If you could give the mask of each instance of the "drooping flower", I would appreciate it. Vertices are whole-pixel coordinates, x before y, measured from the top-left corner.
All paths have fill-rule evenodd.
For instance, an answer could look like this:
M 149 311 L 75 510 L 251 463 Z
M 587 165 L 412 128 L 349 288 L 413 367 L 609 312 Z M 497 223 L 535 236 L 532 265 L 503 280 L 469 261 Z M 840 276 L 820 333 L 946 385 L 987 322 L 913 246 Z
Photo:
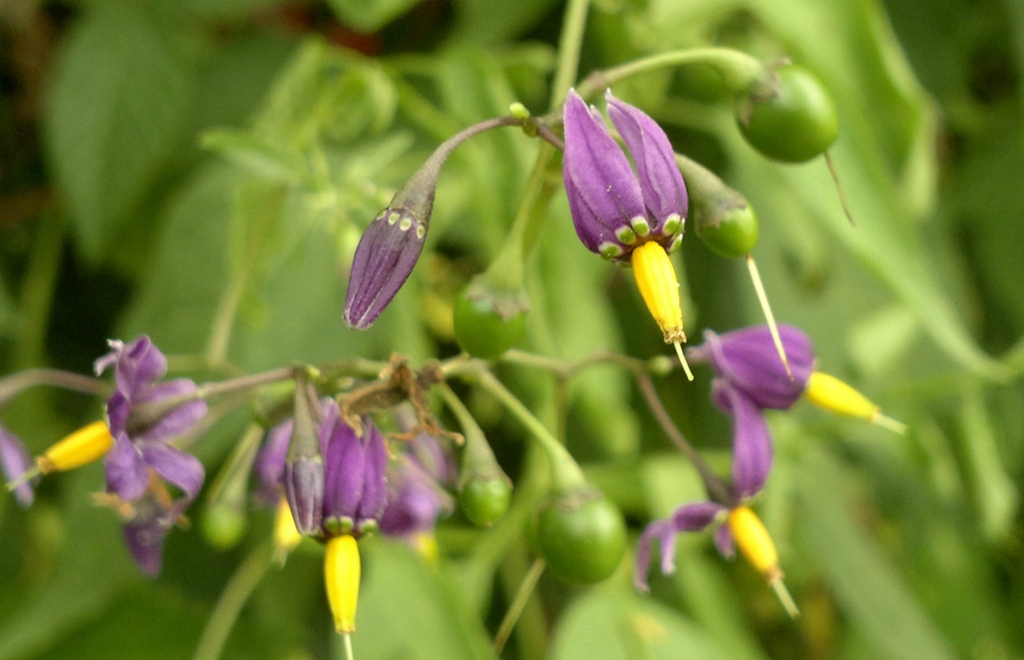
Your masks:
M 631 264 L 640 293 L 668 343 L 674 343 L 684 368 L 686 363 L 679 345 L 685 338 L 676 274 L 668 256 L 681 242 L 688 203 L 686 188 L 674 158 L 674 152 L 663 130 L 641 110 L 606 94 L 609 116 L 633 158 L 636 171 L 610 133 L 596 108 L 589 107 L 574 91 L 570 91 L 564 110 L 565 146 L 563 177 L 572 217 L 578 236 L 587 248 L 605 258 Z
M 850 386 L 831 375 L 815 370 L 815 357 L 812 343 L 806 334 L 794 326 L 783 324 L 777 327 L 789 361 L 790 373 L 786 372 L 784 365 L 779 361 L 770 330 L 765 324 L 719 334 L 705 329 L 705 344 L 687 349 L 687 356 L 695 363 L 709 362 L 717 377 L 741 392 L 760 409 L 790 409 L 803 396 L 817 406 L 835 413 L 863 419 L 901 433 L 906 430 L 903 424 L 882 414 L 880 408 Z
M 415 544 L 421 536 L 432 533 L 438 519 L 442 514 L 447 515 L 453 510 L 453 501 L 440 484 L 450 483 L 454 476 L 454 470 L 449 457 L 445 455 L 436 438 L 424 432 L 419 434 L 407 444 L 407 452 L 394 462 L 389 472 L 387 504 L 380 520 L 380 529 L 385 535 L 403 538 Z
M 160 570 L 163 540 L 198 494 L 205 478 L 204 468 L 197 458 L 171 445 L 169 441 L 191 430 L 207 413 L 206 400 L 193 397 L 197 385 L 187 378 L 160 382 L 167 370 L 166 358 L 146 335 L 126 345 L 118 340 L 110 340 L 111 353 L 95 361 L 97 376 L 110 367 L 114 367 L 116 390 L 107 403 L 107 423 L 97 422 L 83 429 L 98 437 L 105 434 L 113 439 L 113 448 L 105 455 L 105 466 L 108 500 L 125 518 L 125 536 L 129 548 L 140 567 L 147 573 L 154 574 Z M 182 492 L 182 497 L 175 499 L 167 492 L 164 482 L 172 484 Z
M 0 467 L 6 481 L 11 485 L 10 489 L 19 503 L 24 507 L 30 506 L 34 499 L 33 483 L 39 479 L 33 478 L 23 478 L 32 470 L 33 462 L 29 453 L 19 438 L 0 424 Z

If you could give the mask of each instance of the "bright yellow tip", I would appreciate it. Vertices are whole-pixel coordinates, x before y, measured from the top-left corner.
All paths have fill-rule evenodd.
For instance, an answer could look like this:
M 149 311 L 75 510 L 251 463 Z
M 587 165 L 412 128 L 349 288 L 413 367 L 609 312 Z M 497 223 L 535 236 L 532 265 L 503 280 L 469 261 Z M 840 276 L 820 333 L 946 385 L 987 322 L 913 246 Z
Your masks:
M 747 254 L 746 259 L 749 271 L 760 305 L 761 306 L 777 352 L 788 376 L 792 380 L 792 375 L 788 361 L 775 319 L 770 306 L 756 263 L 751 254 Z
M 673 344 L 681 365 L 688 380 L 693 382 L 694 377 L 683 352 L 680 342 L 676 341 Z
M 287 500 L 283 496 L 277 506 L 274 525 L 274 556 L 279 565 L 283 565 L 288 555 L 298 544 L 301 540 L 302 536 L 297 529 Z
M 360 579 L 360 559 L 356 540 L 351 535 L 334 536 L 327 542 L 324 569 L 324 574 L 327 596 L 334 620 L 335 628 L 338 633 L 347 634 L 355 632 L 355 619 Z
M 770 582 L 782 576 L 778 564 L 778 555 L 773 542 L 762 522 L 750 508 L 745 506 L 735 507 L 730 511 L 727 522 L 733 534 L 736 543 L 740 551 L 756 569 L 764 575 Z
M 39 456 L 36 460 L 39 471 L 44 474 L 55 471 L 63 471 L 73 469 L 85 465 L 102 457 L 112 448 L 114 440 L 105 422 L 101 421 L 96 421 L 74 432 L 50 447 L 43 455 Z
M 661 245 L 655 242 L 647 242 L 635 248 L 631 255 L 631 261 L 637 286 L 646 305 L 662 332 L 666 343 L 686 342 L 679 296 L 679 285 L 672 263 L 667 253 Z
M 787 613 L 793 619 L 800 617 L 800 611 L 784 583 L 781 576 L 776 579 L 771 581 L 770 584 Z
M 413 548 L 423 559 L 427 563 L 435 567 L 438 563 L 439 551 L 437 541 L 433 533 L 428 532 L 414 534 L 410 540 Z
M 830 375 L 814 371 L 810 376 L 805 393 L 810 401 L 823 409 L 840 414 L 866 420 L 902 434 L 906 432 L 905 425 L 882 414 L 879 407 L 849 385 Z

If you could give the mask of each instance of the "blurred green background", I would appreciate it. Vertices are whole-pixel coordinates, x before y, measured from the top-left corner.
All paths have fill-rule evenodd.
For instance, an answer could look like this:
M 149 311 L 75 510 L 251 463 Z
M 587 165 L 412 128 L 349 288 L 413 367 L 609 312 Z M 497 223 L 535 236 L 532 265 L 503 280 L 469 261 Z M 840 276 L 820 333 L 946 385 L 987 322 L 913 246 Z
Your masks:
M 804 617 L 791 622 L 752 568 L 718 558 L 705 534 L 680 539 L 675 577 L 652 576 L 652 596 L 638 596 L 630 587 L 631 559 L 603 586 L 576 589 L 544 575 L 503 658 L 704 658 L 999 659 L 1024 657 L 1024 556 L 1020 494 L 1024 457 L 1024 408 L 1018 376 L 1024 368 L 1024 94 L 1024 2 L 1008 0 L 592 0 L 584 34 L 580 73 L 673 49 L 712 44 L 733 46 L 769 61 L 787 56 L 820 74 L 837 102 L 842 127 L 832 154 L 857 226 L 849 226 L 822 158 L 797 167 L 769 162 L 742 141 L 719 78 L 704 67 L 651 72 L 616 85 L 615 93 L 661 121 L 677 149 L 702 162 L 747 196 L 762 222 L 755 253 L 778 319 L 803 327 L 814 340 L 822 369 L 844 377 L 912 429 L 905 437 L 803 407 L 771 417 L 777 462 L 759 506 Z M 538 115 L 546 112 L 565 6 L 552 0 L 0 0 L 0 374 L 40 365 L 87 372 L 109 338 L 148 333 L 184 372 L 199 379 L 349 356 L 385 358 L 394 350 L 422 359 L 456 354 L 449 317 L 453 293 L 497 254 L 517 206 L 538 146 L 515 129 L 489 133 L 460 148 L 443 170 L 427 248 L 407 286 L 370 332 L 352 333 L 341 322 L 348 264 L 361 231 L 441 140 L 520 101 Z M 32 509 L 0 497 L 0 658 L 191 658 L 224 586 L 269 534 L 270 512 L 252 511 L 246 537 L 231 549 L 214 548 L 202 531 L 202 496 L 192 510 L 193 529 L 172 533 L 159 579 L 141 578 L 123 547 L 118 519 L 89 500 L 103 485 L 100 465 L 45 479 Z M 375 538 L 367 546 L 356 658 L 493 658 L 489 642 L 532 558 L 518 518 L 478 531 L 456 513 L 438 531 L 441 561 L 431 568 L 402 545 Z M 592 256 L 575 239 L 563 193 L 557 192 L 528 270 L 530 350 L 573 361 L 606 347 L 645 359 L 665 351 L 626 273 Z M 567 396 L 568 444 L 594 481 L 625 510 L 632 530 L 703 494 L 693 470 L 669 447 L 622 370 L 605 366 L 573 378 Z M 263 576 L 227 639 L 225 658 L 336 658 L 315 546 L 301 547 L 283 568 Z M 682 250 L 688 331 L 727 330 L 762 319 L 743 265 L 709 253 L 691 233 Z M 101 412 L 100 401 L 34 389 L 5 407 L 1 420 L 35 452 Z M 726 473 L 730 428 L 707 401 L 708 373 L 688 385 L 677 373 L 658 384 L 682 430 Z M 486 397 L 467 390 L 472 408 L 514 481 L 529 472 L 521 430 Z M 242 432 L 248 412 L 226 414 L 196 448 L 212 476 Z M 498 372 L 547 420 L 559 412 L 549 378 L 504 365 Z

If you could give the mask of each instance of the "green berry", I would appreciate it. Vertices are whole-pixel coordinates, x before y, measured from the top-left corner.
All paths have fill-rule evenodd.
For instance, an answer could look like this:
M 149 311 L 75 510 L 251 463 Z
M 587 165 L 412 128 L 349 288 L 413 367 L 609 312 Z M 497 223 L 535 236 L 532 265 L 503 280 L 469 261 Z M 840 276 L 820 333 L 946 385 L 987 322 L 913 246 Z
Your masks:
M 491 478 L 474 478 L 467 481 L 462 488 L 459 494 L 459 501 L 463 511 L 467 518 L 476 525 L 484 527 L 489 526 L 503 515 L 508 508 L 511 496 L 512 489 L 507 479 L 500 477 Z
M 457 297 L 454 306 L 454 327 L 457 340 L 461 348 L 471 355 L 485 359 L 494 359 L 516 344 L 524 336 L 526 323 L 526 312 L 520 311 L 507 320 L 500 315 L 487 300 L 472 300 L 465 289 Z
M 579 584 L 592 584 L 608 578 L 620 564 L 626 548 L 626 529 L 623 517 L 618 508 L 597 491 L 586 490 L 559 497 L 546 505 L 538 514 L 536 524 L 537 540 L 542 555 L 553 573 L 569 582 Z
M 223 550 L 231 548 L 238 544 L 246 530 L 247 522 L 245 514 L 234 507 L 212 504 L 204 509 L 202 517 L 202 526 L 203 534 L 209 543 L 216 548 Z
M 759 230 L 756 216 L 751 206 L 745 203 L 741 206 L 734 206 L 715 215 L 704 218 L 697 217 L 695 221 L 695 230 L 697 235 L 706 246 L 714 252 L 724 257 L 741 257 L 749 253 L 758 240 Z
M 748 98 L 738 109 L 737 122 L 742 133 L 749 143 L 769 159 L 799 164 L 821 154 L 834 142 L 838 132 L 838 116 L 834 102 L 821 81 L 807 68 L 790 64 L 777 69 L 777 93 L 766 98 Z

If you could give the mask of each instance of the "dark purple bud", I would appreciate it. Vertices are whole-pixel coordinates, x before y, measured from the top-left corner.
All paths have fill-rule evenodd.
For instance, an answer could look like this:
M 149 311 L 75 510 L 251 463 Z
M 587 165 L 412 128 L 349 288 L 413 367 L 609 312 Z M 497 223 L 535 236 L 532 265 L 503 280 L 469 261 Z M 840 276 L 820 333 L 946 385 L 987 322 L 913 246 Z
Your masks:
M 34 465 L 31 456 L 19 438 L 0 425 L 0 468 L 7 482 L 15 482 L 22 478 Z M 24 508 L 30 506 L 34 499 L 34 492 L 32 484 L 39 480 L 35 478 L 21 483 L 13 488 L 13 495 Z
M 713 382 L 712 399 L 716 406 L 731 418 L 733 427 L 733 454 L 732 477 L 735 494 L 741 500 L 751 498 L 762 490 L 771 468 L 773 456 L 773 447 L 769 430 L 762 411 L 747 396 L 723 379 L 717 377 Z
M 564 108 L 565 150 L 563 165 L 563 176 L 572 217 L 578 236 L 588 249 L 607 258 L 619 257 L 625 254 L 639 236 L 647 235 L 650 228 L 640 184 L 623 151 L 610 135 L 602 119 L 571 89 Z
M 428 226 L 427 219 L 415 217 L 408 209 L 388 207 L 373 220 L 364 233 L 355 251 L 343 315 L 345 323 L 353 329 L 365 329 L 371 326 L 394 297 L 409 276 L 423 249 Z
M 645 205 L 651 221 L 650 231 L 666 249 L 670 247 L 673 237 L 681 231 L 688 208 L 688 198 L 686 188 L 679 169 L 676 165 L 674 151 L 666 135 L 659 125 L 640 109 L 616 99 L 609 89 L 606 94 L 609 116 L 621 136 L 633 158 Z
M 791 325 L 780 324 L 778 328 L 789 364 L 792 378 L 780 360 L 768 326 L 760 325 L 719 335 L 709 330 L 704 331 L 705 344 L 687 350 L 687 357 L 692 362 L 710 362 L 717 375 L 742 392 L 759 408 L 786 410 L 793 406 L 803 393 L 813 370 L 815 358 L 811 341 L 802 331 Z
M 316 457 L 303 457 L 286 462 L 284 476 L 285 494 L 290 507 L 297 530 L 303 535 L 318 535 L 321 526 L 324 497 L 325 470 L 323 460 L 317 455 Z

